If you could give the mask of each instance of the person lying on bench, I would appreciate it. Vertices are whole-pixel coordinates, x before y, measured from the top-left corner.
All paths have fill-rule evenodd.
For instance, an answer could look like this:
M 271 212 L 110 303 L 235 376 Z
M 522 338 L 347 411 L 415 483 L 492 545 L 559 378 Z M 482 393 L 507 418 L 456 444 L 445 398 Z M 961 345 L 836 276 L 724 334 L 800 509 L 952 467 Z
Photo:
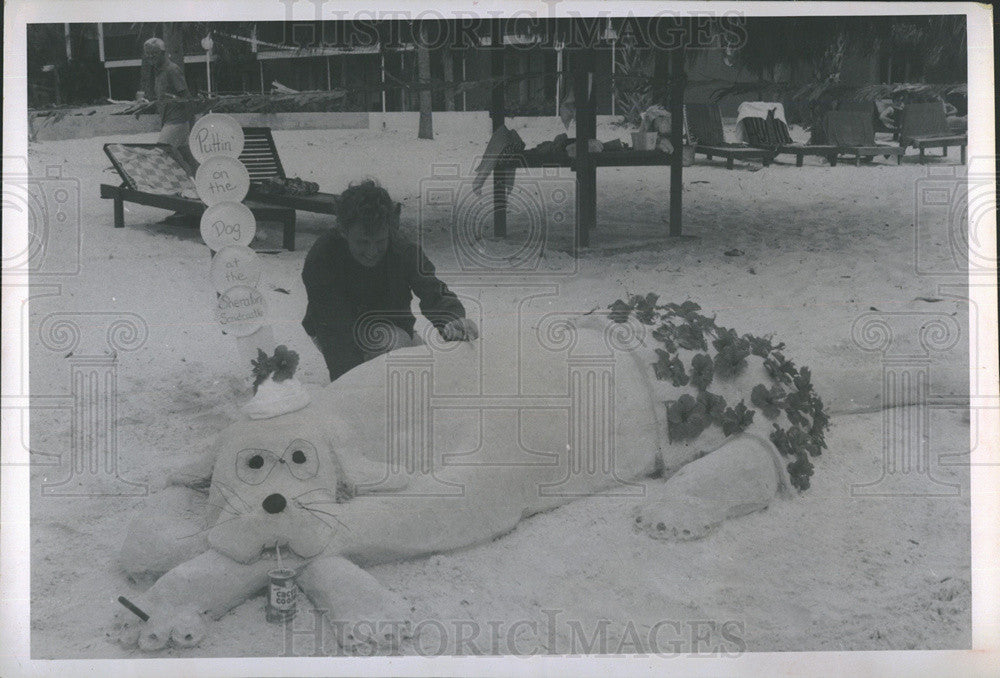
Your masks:
M 447 341 L 470 341 L 478 338 L 478 329 L 473 321 L 465 317 L 465 309 L 454 293 L 435 275 L 433 266 L 419 247 L 407 241 L 398 234 L 401 204 L 393 202 L 386 190 L 370 179 L 346 189 L 341 196 L 337 217 L 337 227 L 320 236 L 307 255 L 302 273 L 308 299 L 307 308 L 302 325 L 323 355 L 332 381 L 359 364 L 387 351 L 422 343 L 414 334 L 415 319 L 410 309 L 413 294 L 417 296 L 422 313 Z

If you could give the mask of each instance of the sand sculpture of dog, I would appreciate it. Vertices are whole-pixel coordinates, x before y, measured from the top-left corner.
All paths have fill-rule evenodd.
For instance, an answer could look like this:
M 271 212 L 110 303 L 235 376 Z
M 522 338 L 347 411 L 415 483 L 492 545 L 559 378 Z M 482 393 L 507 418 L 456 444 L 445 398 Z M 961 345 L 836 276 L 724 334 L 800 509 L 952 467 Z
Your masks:
M 772 421 L 760 415 L 741 433 L 728 435 L 711 425 L 693 440 L 670 440 L 667 403 L 690 389 L 653 376 L 650 328 L 593 317 L 583 319 L 545 318 L 534 324 L 513 323 L 506 336 L 491 335 L 472 343 L 436 343 L 393 352 L 362 365 L 315 394 L 308 408 L 272 419 L 234 423 L 220 434 L 212 450 L 180 470 L 146 512 L 131 522 L 121 561 L 129 574 L 159 576 L 154 585 L 134 602 L 151 616 L 144 624 L 123 609 L 115 630 L 120 642 L 149 650 L 198 643 L 204 619 L 218 618 L 266 586 L 277 546 L 287 567 L 299 569 L 298 583 L 305 595 L 343 629 L 365 620 L 397 621 L 371 633 L 357 632 L 338 638 L 347 649 L 388 650 L 406 636 L 410 607 L 401 596 L 383 587 L 362 567 L 482 544 L 515 528 L 519 521 L 579 497 L 605 491 L 635 496 L 634 515 L 621 517 L 622 523 L 661 540 L 701 538 L 721 521 L 764 508 L 789 485 L 789 473 L 768 434 Z M 739 374 L 712 382 L 712 391 L 732 405 L 748 398 L 753 387 L 774 377 L 761 356 L 749 355 Z M 198 515 L 205 493 L 210 479 L 206 515 Z M 699 351 L 677 348 L 678 355 L 694 356 Z

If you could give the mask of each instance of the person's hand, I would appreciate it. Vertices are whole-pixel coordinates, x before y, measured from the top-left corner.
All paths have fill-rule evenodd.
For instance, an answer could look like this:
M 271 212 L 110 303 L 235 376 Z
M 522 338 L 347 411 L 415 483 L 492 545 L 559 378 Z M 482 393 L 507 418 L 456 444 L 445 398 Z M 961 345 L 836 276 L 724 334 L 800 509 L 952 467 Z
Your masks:
M 447 323 L 441 330 L 441 334 L 446 341 L 471 341 L 478 338 L 479 334 L 477 326 L 472 320 L 465 318 L 458 318 Z

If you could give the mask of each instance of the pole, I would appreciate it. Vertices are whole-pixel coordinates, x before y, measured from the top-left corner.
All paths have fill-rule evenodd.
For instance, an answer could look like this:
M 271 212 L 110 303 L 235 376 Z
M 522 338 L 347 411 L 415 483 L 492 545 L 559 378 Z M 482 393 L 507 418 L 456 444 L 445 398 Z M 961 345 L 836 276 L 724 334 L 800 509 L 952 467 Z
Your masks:
M 576 50 L 574 54 L 574 95 L 576 110 L 576 160 L 575 165 L 576 179 L 577 243 L 582 247 L 588 247 L 590 243 L 590 233 L 596 225 L 596 167 L 589 151 L 589 141 L 596 137 L 596 115 L 593 86 L 594 52 L 592 47 L 585 47 Z
M 72 50 L 71 31 L 69 23 L 64 23 L 65 48 L 67 61 L 72 60 Z
M 468 50 L 462 50 L 462 63 L 461 67 L 462 73 L 462 81 L 464 86 L 466 79 L 466 62 Z M 462 94 L 462 108 L 463 112 L 467 111 L 467 92 L 463 87 Z
M 612 37 L 611 42 L 611 93 L 611 114 L 613 117 L 616 113 L 616 98 L 617 87 L 615 82 L 616 66 L 616 39 Z M 609 19 L 609 26 L 610 24 L 610 17 Z
M 494 134 L 504 124 L 505 112 L 504 89 L 504 58 L 502 22 L 498 20 L 494 20 L 491 26 L 491 76 L 494 80 L 491 92 L 491 100 L 490 115 Z M 495 167 L 493 174 L 493 196 L 494 202 L 493 223 L 493 236 L 500 238 L 507 236 L 507 194 L 505 176 L 507 172 Z
M 555 102 L 555 114 L 558 118 L 560 112 L 561 88 L 562 80 L 563 54 L 561 45 L 556 45 L 556 69 L 557 75 L 556 79 Z
M 103 23 L 98 22 L 97 26 L 98 40 L 99 60 L 103 63 L 105 62 L 105 55 L 104 38 Z
M 210 47 L 206 52 L 206 67 L 207 87 L 207 91 L 210 96 L 212 92 L 211 65 L 211 58 L 212 50 Z
M 380 66 L 381 88 L 381 101 L 382 113 L 385 114 L 387 109 L 386 104 L 386 72 L 384 51 L 380 51 Z
M 683 45 L 674 49 L 670 55 L 670 81 L 671 140 L 673 151 L 671 156 L 669 236 L 682 236 L 682 195 L 683 149 L 684 91 L 685 87 L 684 50 Z
M 260 85 L 261 89 L 261 93 L 264 94 L 265 92 L 265 85 L 264 76 L 263 61 L 259 59 Z

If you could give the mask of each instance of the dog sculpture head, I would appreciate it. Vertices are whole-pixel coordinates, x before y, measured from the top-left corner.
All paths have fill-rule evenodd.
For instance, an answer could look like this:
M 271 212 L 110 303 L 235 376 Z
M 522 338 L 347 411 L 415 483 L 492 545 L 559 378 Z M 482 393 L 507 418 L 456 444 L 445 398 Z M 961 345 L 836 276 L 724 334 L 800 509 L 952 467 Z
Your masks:
M 231 427 L 220 436 L 212 479 L 209 501 L 217 515 L 208 537 L 210 546 L 240 562 L 254 561 L 265 548 L 284 547 L 305 558 L 316 556 L 325 548 L 336 528 L 336 504 L 346 499 L 346 480 L 335 455 L 322 433 L 299 418 L 291 416 L 268 420 L 243 422 Z

